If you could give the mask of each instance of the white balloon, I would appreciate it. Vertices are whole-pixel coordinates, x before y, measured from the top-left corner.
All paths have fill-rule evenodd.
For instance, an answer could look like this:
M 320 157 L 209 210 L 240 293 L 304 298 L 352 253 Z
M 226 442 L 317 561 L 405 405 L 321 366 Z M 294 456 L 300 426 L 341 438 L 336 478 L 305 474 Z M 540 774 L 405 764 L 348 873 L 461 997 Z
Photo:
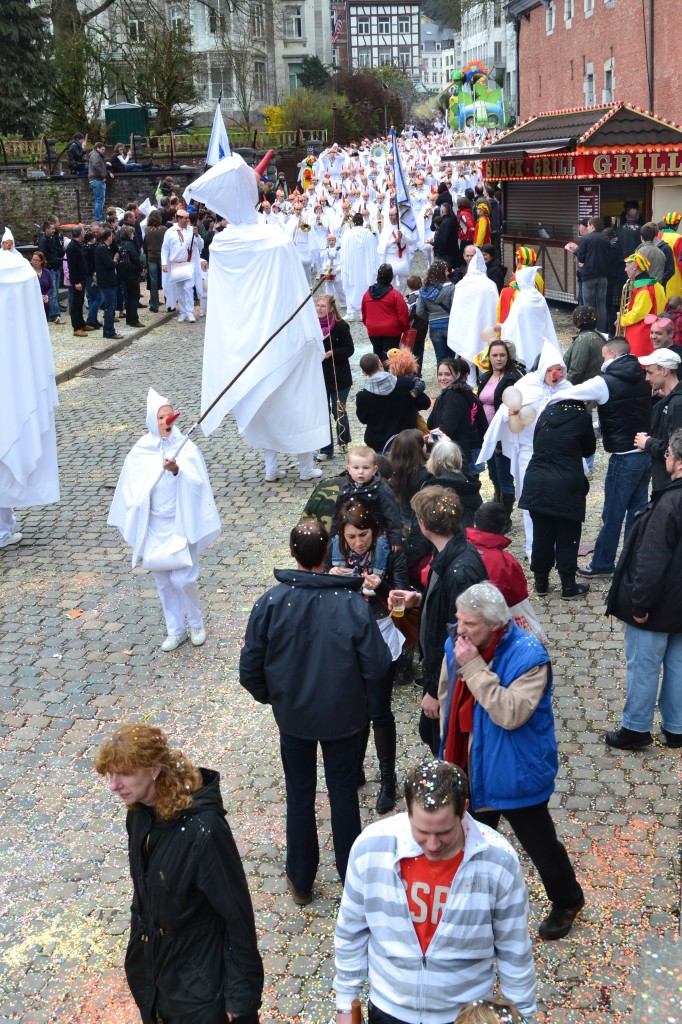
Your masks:
M 508 408 L 510 412 L 519 412 L 523 403 L 523 397 L 521 392 L 518 388 L 511 386 L 505 389 L 502 395 L 502 402 Z
M 528 405 L 522 407 L 519 414 L 519 417 L 526 426 L 531 424 L 536 418 L 537 414 L 536 409 L 532 406 Z
M 525 429 L 525 425 L 521 418 L 521 416 L 517 414 L 509 416 L 509 427 L 512 433 L 517 434 L 521 432 Z

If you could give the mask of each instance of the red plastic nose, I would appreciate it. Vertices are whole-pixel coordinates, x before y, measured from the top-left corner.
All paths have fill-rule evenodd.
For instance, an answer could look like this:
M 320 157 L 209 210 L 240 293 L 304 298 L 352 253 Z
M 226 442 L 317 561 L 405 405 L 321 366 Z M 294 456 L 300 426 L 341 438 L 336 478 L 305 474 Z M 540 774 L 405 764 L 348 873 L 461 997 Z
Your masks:
M 553 371 L 552 374 L 552 378 L 554 381 L 558 381 L 562 379 L 563 379 L 563 373 L 560 371 Z
M 172 425 L 174 422 L 181 415 L 180 411 L 166 417 L 165 421 L 168 426 Z

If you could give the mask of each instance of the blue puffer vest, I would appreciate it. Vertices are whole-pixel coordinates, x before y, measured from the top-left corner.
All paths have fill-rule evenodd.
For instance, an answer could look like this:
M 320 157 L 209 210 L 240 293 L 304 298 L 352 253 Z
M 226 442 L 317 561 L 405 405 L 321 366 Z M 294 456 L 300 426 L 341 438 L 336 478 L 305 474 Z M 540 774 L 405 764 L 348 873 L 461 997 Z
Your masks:
M 558 759 L 551 702 L 552 672 L 550 665 L 548 685 L 537 707 L 527 722 L 517 729 L 509 730 L 497 726 L 479 703 L 475 704 L 473 734 L 468 766 L 471 792 L 471 805 L 474 810 L 488 808 L 501 810 L 527 807 L 543 802 L 551 796 L 558 767 Z M 522 630 L 512 620 L 496 649 L 490 667 L 500 679 L 500 684 L 505 687 L 530 669 L 551 662 L 547 652 L 539 640 Z M 445 645 L 449 675 L 452 670 L 454 653 L 452 640 L 448 639 Z

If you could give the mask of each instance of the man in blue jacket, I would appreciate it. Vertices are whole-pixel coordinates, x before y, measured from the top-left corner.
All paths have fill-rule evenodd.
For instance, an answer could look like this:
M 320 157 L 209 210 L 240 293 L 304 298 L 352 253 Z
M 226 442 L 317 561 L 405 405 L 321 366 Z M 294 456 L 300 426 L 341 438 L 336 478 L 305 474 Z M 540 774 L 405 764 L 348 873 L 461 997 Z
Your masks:
M 316 519 L 303 519 L 290 533 L 290 552 L 296 563 L 296 570 L 274 570 L 279 585 L 266 592 L 253 606 L 240 659 L 240 682 L 258 702 L 271 704 L 279 731 L 287 799 L 287 838 L 286 881 L 293 900 L 298 906 L 311 903 L 319 856 L 315 811 L 317 771 L 317 743 L 321 745 L 331 812 L 331 824 L 337 870 L 343 882 L 352 845 L 361 830 L 357 785 L 357 754 L 359 737 L 367 725 L 366 687 L 387 673 L 392 659 L 370 607 L 358 593 L 363 577 L 325 575 L 323 566 L 328 544 L 327 530 Z
M 552 906 L 539 928 L 540 937 L 551 940 L 565 937 L 584 904 L 584 896 L 565 848 L 558 839 L 548 806 L 559 767 L 551 701 L 552 674 L 549 656 L 540 641 L 515 625 L 501 591 L 488 581 L 472 586 L 457 597 L 457 641 L 448 640 L 445 646 L 448 674 L 455 681 L 445 718 L 444 758 L 468 770 L 473 814 L 477 820 L 496 829 L 502 815 L 507 819 L 517 838 L 538 871 Z

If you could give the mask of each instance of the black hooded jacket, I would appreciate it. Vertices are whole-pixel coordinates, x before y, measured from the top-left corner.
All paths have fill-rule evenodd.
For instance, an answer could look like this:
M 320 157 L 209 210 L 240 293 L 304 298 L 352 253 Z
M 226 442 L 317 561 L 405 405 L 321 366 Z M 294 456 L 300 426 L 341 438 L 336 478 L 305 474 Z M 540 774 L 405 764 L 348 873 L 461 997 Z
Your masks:
M 533 455 L 525 475 L 522 495 L 518 502 L 520 508 L 550 516 L 576 521 L 584 521 L 589 484 L 581 461 L 595 453 L 596 444 L 591 417 L 580 402 L 566 400 L 548 405 L 540 416 L 535 429 Z
M 358 592 L 363 582 L 360 576 L 334 576 L 300 570 L 274 570 L 279 584 L 260 597 L 252 610 L 240 659 L 240 682 L 258 702 L 271 704 L 276 722 L 281 732 L 292 737 L 309 740 L 341 740 L 359 733 L 367 722 L 366 687 L 386 674 L 391 664 L 391 654 L 376 624 L 373 612 Z
M 126 958 L 126 977 L 144 1024 L 156 1024 L 157 1014 L 174 1024 L 225 1024 L 227 1012 L 243 1015 L 255 1014 L 260 1006 L 263 983 L 263 968 L 257 942 L 252 904 L 241 860 L 227 820 L 220 792 L 218 772 L 200 768 L 204 784 L 194 795 L 191 807 L 169 822 L 157 819 L 152 808 L 144 806 L 128 812 L 129 859 L 134 892 L 131 914 L 131 932 Z

